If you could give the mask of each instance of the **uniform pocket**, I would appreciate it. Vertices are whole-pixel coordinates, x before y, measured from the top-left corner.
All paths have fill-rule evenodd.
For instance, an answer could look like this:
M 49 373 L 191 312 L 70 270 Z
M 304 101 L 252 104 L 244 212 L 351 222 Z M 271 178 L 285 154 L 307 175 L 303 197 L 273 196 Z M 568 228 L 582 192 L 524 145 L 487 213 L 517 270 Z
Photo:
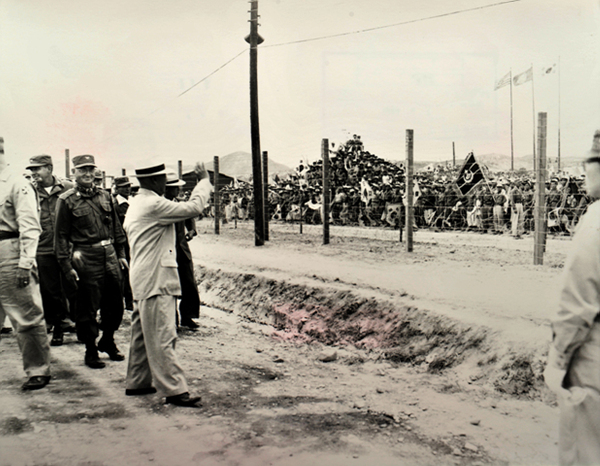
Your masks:
M 105 212 L 110 213 L 112 210 L 111 205 L 109 201 L 102 200 L 101 199 L 100 204 L 102 208 Z
M 175 250 L 170 249 L 164 253 L 163 254 L 161 258 L 161 266 L 166 267 L 177 267 L 176 255 Z
M 83 205 L 84 206 L 78 206 L 72 211 L 74 218 L 74 225 L 78 228 L 85 229 L 93 227 L 93 213 L 91 208 L 87 206 Z

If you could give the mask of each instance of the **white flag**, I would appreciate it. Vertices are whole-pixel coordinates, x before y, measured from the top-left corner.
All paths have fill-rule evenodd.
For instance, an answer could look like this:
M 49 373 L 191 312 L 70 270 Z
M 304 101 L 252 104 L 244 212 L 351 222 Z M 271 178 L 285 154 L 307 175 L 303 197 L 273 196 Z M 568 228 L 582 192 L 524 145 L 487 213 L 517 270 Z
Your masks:
M 533 77 L 533 71 L 531 66 L 529 69 L 513 78 L 513 84 L 516 86 L 523 84 L 529 81 L 532 81 Z
M 369 205 L 374 195 L 373 191 L 367 180 L 366 181 L 363 177 L 360 182 L 361 190 L 361 201 L 365 203 L 365 205 Z
M 497 90 L 510 84 L 511 74 L 511 72 L 509 72 L 498 81 L 496 83 L 494 90 Z

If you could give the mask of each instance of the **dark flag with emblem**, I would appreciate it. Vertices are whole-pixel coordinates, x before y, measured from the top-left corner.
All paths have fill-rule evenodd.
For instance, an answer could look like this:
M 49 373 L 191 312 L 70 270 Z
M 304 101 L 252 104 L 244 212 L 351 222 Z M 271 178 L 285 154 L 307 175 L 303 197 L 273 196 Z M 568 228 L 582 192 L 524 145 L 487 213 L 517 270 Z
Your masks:
M 473 152 L 468 154 L 468 155 L 456 179 L 456 183 L 461 194 L 465 195 L 482 180 L 484 180 L 484 175 L 480 165 L 476 160 Z

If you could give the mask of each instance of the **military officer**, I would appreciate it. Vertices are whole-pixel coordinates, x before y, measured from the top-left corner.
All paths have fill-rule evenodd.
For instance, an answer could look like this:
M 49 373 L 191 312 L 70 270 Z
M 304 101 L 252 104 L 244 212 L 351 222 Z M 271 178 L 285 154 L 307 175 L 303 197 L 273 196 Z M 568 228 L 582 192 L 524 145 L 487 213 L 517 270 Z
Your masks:
M 17 340 L 22 354 L 23 366 L 28 378 L 21 389 L 32 390 L 44 388 L 50 382 L 50 350 L 42 308 L 42 300 L 38 283 L 35 256 L 41 229 L 35 192 L 30 182 L 9 167 L 4 154 L 3 138 L 0 138 L 0 323 L 8 316 L 15 331 Z
M 123 314 L 122 271 L 128 267 L 125 252 L 126 237 L 117 216 L 116 210 L 110 193 L 94 185 L 95 158 L 91 155 L 80 155 L 73 158 L 76 186 L 60 195 L 57 208 L 54 244 L 56 256 L 66 278 L 73 287 L 77 288 L 75 316 L 78 339 L 86 344 L 85 363 L 90 368 L 103 368 L 106 364 L 99 359 L 98 351 L 107 353 L 112 361 L 121 361 L 125 358 L 114 343 L 114 334 L 120 325 Z M 104 333 L 96 346 L 96 340 L 99 335 L 99 327 Z M 100 308 L 101 325 L 98 325 L 96 316 Z M 70 242 L 73 246 L 71 254 Z
M 42 230 L 38 245 L 36 257 L 39 272 L 40 286 L 46 324 L 53 328 L 53 335 L 50 345 L 59 346 L 63 344 L 63 331 L 72 325 L 68 318 L 69 310 L 64 284 L 64 278 L 55 255 L 53 246 L 54 240 L 54 229 L 56 206 L 59 195 L 72 188 L 74 183 L 66 180 L 61 180 L 53 175 L 53 163 L 50 155 L 40 155 L 30 158 L 27 169 L 31 171 L 33 180 L 36 188 L 40 206 L 40 218 Z

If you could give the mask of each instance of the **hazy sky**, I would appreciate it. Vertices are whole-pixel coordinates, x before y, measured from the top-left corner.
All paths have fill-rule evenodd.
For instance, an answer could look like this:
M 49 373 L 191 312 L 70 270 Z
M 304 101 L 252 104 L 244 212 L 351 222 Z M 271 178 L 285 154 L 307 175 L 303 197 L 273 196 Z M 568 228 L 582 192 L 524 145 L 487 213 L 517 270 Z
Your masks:
M 510 87 L 494 91 L 494 83 L 512 69 L 513 76 L 534 67 L 535 112 L 548 111 L 548 157 L 556 157 L 560 76 L 561 155 L 578 157 L 590 148 L 594 130 L 600 128 L 600 5 L 598 0 L 521 0 L 510 3 L 476 0 L 259 0 L 260 33 L 266 41 L 258 49 L 261 146 L 276 161 L 295 167 L 300 158 L 318 159 L 322 137 L 338 143 L 360 133 L 367 150 L 383 158 L 394 160 L 405 158 L 405 129 L 415 130 L 415 160 L 442 160 L 451 158 L 453 140 L 459 160 L 469 152 L 510 154 Z M 0 0 L 0 130 L 8 157 L 18 166 L 35 154 L 51 154 L 61 175 L 64 171 L 64 150 L 69 147 L 71 156 L 91 152 L 108 175 L 162 161 L 175 166 L 178 159 L 188 163 L 238 151 L 250 152 L 249 83 L 248 25 L 249 3 L 245 0 Z M 532 82 L 513 87 L 514 143 L 515 157 L 533 153 Z M 275 45 L 372 28 L 380 29 L 314 41 Z M 237 58 L 181 97 L 177 96 L 240 53 Z M 560 63 L 560 72 L 542 77 L 542 68 Z M 429 19 L 424 18 L 496 4 L 492 7 Z M 411 23 L 383 28 L 378 27 L 422 19 Z

